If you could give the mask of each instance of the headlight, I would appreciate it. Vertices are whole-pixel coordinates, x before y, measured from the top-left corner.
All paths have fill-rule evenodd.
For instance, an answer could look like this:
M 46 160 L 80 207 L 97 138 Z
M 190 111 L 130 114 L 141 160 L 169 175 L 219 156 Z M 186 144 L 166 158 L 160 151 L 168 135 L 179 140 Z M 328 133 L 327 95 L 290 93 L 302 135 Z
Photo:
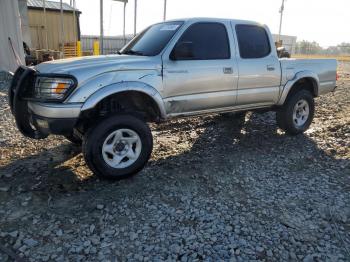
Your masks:
M 35 82 L 35 88 L 34 97 L 38 99 L 45 99 L 52 100 L 50 99 L 56 100 L 60 100 L 64 99 L 67 94 L 68 94 L 75 84 L 74 80 L 72 79 L 67 78 L 49 77 L 44 77 L 38 76 Z

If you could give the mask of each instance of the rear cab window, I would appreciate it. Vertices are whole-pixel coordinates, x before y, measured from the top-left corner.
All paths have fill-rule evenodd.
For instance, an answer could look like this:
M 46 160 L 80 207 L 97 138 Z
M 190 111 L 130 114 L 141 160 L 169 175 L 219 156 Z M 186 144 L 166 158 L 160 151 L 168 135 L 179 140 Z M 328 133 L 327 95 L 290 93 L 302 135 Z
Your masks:
M 271 47 L 269 38 L 267 33 L 264 27 L 253 25 L 239 24 L 241 25 L 236 25 L 236 31 L 238 42 L 240 57 L 243 59 L 252 59 L 263 58 L 267 56 L 271 53 Z

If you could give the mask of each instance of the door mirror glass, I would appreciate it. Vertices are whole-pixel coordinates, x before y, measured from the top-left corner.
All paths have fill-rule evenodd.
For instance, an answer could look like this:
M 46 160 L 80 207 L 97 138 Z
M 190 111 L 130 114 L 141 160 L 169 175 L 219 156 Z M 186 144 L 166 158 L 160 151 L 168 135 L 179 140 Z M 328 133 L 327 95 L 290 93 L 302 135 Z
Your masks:
M 193 42 L 178 42 L 174 48 L 170 55 L 170 59 L 173 60 L 189 60 L 194 58 Z

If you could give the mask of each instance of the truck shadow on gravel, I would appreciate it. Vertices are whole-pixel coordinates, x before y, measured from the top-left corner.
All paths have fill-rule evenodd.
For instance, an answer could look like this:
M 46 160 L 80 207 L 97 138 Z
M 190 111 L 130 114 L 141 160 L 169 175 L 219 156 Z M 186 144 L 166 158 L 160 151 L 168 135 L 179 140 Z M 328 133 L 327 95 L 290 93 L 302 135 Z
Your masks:
M 177 132 L 182 133 L 191 132 L 200 126 L 206 130 L 197 137 L 190 149 L 178 155 L 170 156 L 155 161 L 151 161 L 146 171 L 157 177 L 157 180 L 162 180 L 166 183 L 173 179 L 176 185 L 190 190 L 192 185 L 204 194 L 210 195 L 216 192 L 220 194 L 220 188 L 232 184 L 232 190 L 240 190 L 238 184 L 231 183 L 233 178 L 244 179 L 251 177 L 256 180 L 260 180 L 259 176 L 263 171 L 276 177 L 282 174 L 298 187 L 298 177 L 303 176 L 309 177 L 316 176 L 321 172 L 331 169 L 339 171 L 339 177 L 331 177 L 332 180 L 349 180 L 349 161 L 344 159 L 336 159 L 332 153 L 326 152 L 319 148 L 315 141 L 307 135 L 288 136 L 278 129 L 275 122 L 275 113 L 249 113 L 246 117 L 245 121 L 241 119 L 233 119 L 228 116 L 219 115 L 212 117 L 204 117 L 197 126 L 186 124 L 177 128 Z M 159 127 L 160 130 L 167 130 L 171 133 L 171 124 Z M 176 147 L 176 143 L 170 146 Z M 262 184 L 267 183 L 262 180 Z

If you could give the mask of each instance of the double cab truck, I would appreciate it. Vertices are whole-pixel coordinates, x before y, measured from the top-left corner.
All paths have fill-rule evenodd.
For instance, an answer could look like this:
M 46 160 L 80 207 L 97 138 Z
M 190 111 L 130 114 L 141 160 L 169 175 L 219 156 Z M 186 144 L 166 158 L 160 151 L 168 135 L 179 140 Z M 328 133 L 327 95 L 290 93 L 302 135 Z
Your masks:
M 150 158 L 153 146 L 152 133 L 147 123 L 165 121 L 171 118 L 205 114 L 262 110 L 275 111 L 278 126 L 288 134 L 296 135 L 308 129 L 313 119 L 315 109 L 314 98 L 335 90 L 337 62 L 331 59 L 279 59 L 272 36 L 267 26 L 255 22 L 223 19 L 192 18 L 168 21 L 150 26 L 135 37 L 117 54 L 68 59 L 46 62 L 33 67 L 19 67 L 15 73 L 9 91 L 9 102 L 19 130 L 23 135 L 35 139 L 44 139 L 50 134 L 62 135 L 72 142 L 81 144 L 84 157 L 89 168 L 97 175 L 107 178 L 118 179 L 127 177 L 140 171 Z

